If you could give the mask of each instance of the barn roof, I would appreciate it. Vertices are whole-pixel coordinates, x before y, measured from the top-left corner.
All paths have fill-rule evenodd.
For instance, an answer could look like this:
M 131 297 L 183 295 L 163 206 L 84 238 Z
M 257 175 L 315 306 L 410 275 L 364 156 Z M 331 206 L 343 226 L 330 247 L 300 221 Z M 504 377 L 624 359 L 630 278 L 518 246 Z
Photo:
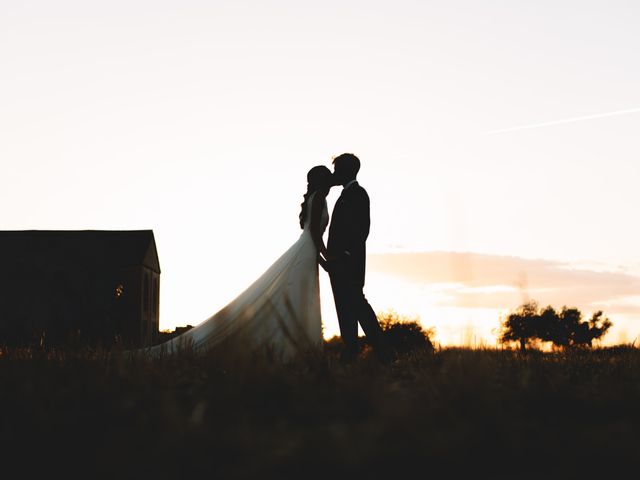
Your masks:
M 0 231 L 0 265 L 36 264 L 53 268 L 83 267 L 127 267 L 144 266 L 158 273 L 160 268 L 153 230 L 111 231 L 102 230 L 62 231 L 29 230 L 27 231 Z

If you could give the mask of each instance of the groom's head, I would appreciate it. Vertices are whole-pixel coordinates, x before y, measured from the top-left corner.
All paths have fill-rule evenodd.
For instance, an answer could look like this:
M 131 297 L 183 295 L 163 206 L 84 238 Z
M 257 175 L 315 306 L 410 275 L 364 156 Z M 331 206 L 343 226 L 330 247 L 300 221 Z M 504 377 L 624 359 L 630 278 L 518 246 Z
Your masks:
M 360 168 L 360 160 L 354 154 L 348 153 L 344 153 L 334 158 L 333 162 L 334 168 L 334 180 L 336 185 L 345 185 L 356 178 Z

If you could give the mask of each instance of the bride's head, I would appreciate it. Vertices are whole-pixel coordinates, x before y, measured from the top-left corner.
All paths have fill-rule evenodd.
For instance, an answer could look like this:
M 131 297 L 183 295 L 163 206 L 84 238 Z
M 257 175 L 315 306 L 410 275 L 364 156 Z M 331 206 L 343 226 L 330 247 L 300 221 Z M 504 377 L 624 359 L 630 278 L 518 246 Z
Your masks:
M 334 183 L 333 180 L 333 175 L 330 169 L 323 165 L 319 165 L 310 169 L 307 174 L 307 190 L 304 196 L 304 200 L 301 206 L 301 211 L 299 216 L 301 229 L 303 228 L 306 220 L 307 208 L 307 202 L 312 193 L 318 192 L 318 194 L 326 197 Z
M 333 175 L 329 168 L 328 167 L 321 165 L 314 167 L 307 172 L 307 193 L 309 194 L 318 191 L 322 191 L 327 195 L 333 183 Z

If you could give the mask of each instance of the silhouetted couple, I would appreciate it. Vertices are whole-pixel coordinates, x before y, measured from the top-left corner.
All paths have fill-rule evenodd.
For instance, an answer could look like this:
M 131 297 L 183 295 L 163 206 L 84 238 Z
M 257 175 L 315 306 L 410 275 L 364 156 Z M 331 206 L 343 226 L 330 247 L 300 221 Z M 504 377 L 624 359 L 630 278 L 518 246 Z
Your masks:
M 319 264 L 329 273 L 343 345 L 342 361 L 353 361 L 359 353 L 358 328 L 360 324 L 377 358 L 384 362 L 392 359 L 375 313 L 364 296 L 366 253 L 366 242 L 370 227 L 370 206 L 368 194 L 356 181 L 360 166 L 360 160 L 354 154 L 344 153 L 333 160 L 334 172 L 325 166 L 315 166 L 307 173 L 307 188 L 299 217 L 302 233 L 298 240 L 251 285 L 223 309 L 188 331 L 164 343 L 151 348 L 151 352 L 171 352 L 187 345 L 196 350 L 214 349 L 225 342 L 240 354 L 265 348 L 285 358 L 322 346 L 323 341 L 319 289 Z M 330 222 L 326 198 L 331 188 L 340 185 L 344 188 L 332 211 L 327 244 L 323 242 L 323 235 Z
M 344 345 L 343 360 L 350 361 L 356 358 L 359 350 L 358 337 L 358 324 L 360 324 L 365 334 L 371 343 L 377 356 L 382 360 L 389 360 L 382 332 L 375 313 L 362 292 L 365 284 L 366 256 L 366 242 L 370 228 L 370 201 L 366 191 L 356 180 L 360 167 L 360 161 L 355 155 L 347 153 L 334 158 L 334 170 L 333 174 L 325 167 L 315 167 L 324 171 L 331 186 L 343 186 L 342 192 L 336 203 L 332 213 L 326 250 L 317 235 L 319 231 L 312 227 L 312 233 L 319 251 L 319 262 L 328 273 L 330 278 L 341 335 Z M 329 190 L 321 189 L 323 194 Z

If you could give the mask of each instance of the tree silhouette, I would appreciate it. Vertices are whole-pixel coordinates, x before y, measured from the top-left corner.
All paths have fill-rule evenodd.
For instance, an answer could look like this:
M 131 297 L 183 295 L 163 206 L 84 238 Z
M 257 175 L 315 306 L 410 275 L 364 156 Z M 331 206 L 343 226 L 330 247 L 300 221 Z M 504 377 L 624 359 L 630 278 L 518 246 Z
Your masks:
M 520 349 L 524 351 L 533 339 L 539 338 L 538 332 L 539 326 L 538 304 L 533 300 L 522 305 L 514 312 L 508 315 L 502 327 L 499 340 L 502 343 L 518 342 L 520 346 Z
M 606 334 L 613 324 L 607 317 L 606 318 L 601 310 L 592 315 L 588 322 L 581 322 L 572 338 L 572 346 L 587 346 L 591 347 L 593 341 L 601 338 Z
M 582 323 L 582 313 L 576 308 L 569 308 L 564 306 L 558 315 L 558 319 L 552 332 L 552 336 L 551 341 L 557 346 L 563 348 L 569 347 L 573 342 L 573 338 L 578 330 L 579 330 Z
M 563 349 L 578 347 L 591 347 L 593 340 L 600 339 L 606 334 L 613 324 L 601 311 L 595 312 L 588 321 L 584 321 L 582 312 L 578 308 L 563 306 L 559 313 L 550 305 L 541 310 L 535 300 L 522 305 L 508 316 L 502 325 L 501 332 L 499 339 L 501 343 L 517 342 L 524 351 L 534 341 L 551 342 L 556 347 Z
M 556 332 L 558 328 L 559 317 L 555 309 L 551 306 L 546 306 L 539 314 L 539 327 L 537 331 L 537 335 L 540 340 L 544 342 L 554 342 Z

